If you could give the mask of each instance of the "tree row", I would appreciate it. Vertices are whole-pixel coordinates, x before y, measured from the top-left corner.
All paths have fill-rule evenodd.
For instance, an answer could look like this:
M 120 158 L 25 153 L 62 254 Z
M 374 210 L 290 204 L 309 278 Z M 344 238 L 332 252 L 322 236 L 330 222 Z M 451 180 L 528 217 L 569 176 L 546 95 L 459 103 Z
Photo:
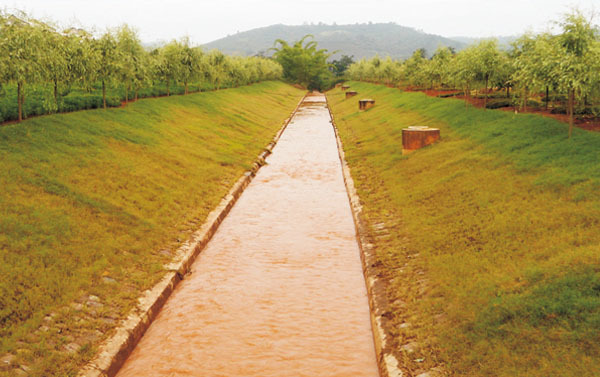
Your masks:
M 560 33 L 525 34 L 514 42 L 509 50 L 501 50 L 495 40 L 484 40 L 457 53 L 451 48 L 439 47 L 431 57 L 427 59 L 425 50 L 418 50 L 406 61 L 398 61 L 376 57 L 355 63 L 349 67 L 348 74 L 351 79 L 383 83 L 390 85 L 406 85 L 424 89 L 457 88 L 463 91 L 466 100 L 473 94 L 481 93 L 484 103 L 484 108 L 488 107 L 488 97 L 503 90 L 508 98 L 513 88 L 512 101 L 525 109 L 533 96 L 543 98 L 547 107 L 552 92 L 559 101 L 563 98 L 570 121 L 569 136 L 572 130 L 574 114 L 577 110 L 600 114 L 600 33 L 598 28 L 578 10 L 565 15 L 559 25 Z
M 126 25 L 96 36 L 88 31 L 74 27 L 61 29 L 53 25 L 32 18 L 23 13 L 0 13 L 0 120 L 16 119 L 20 121 L 25 117 L 24 109 L 29 108 L 28 115 L 74 110 L 81 108 L 116 106 L 121 102 L 148 96 L 169 95 L 174 91 L 186 94 L 190 91 L 196 91 L 243 85 L 265 80 L 279 79 L 282 74 L 282 67 L 273 60 L 257 57 L 229 57 L 216 50 L 205 53 L 198 47 L 191 46 L 188 38 L 178 39 L 156 49 L 144 49 L 136 32 Z

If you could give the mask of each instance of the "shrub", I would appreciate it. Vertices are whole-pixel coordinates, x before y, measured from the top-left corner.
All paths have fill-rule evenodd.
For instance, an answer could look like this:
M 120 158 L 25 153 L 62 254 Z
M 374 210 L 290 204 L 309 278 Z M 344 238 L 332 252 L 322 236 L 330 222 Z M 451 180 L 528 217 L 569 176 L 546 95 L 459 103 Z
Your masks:
M 464 92 L 460 91 L 461 92 L 447 93 L 443 93 L 436 96 L 439 98 L 447 98 L 452 97 L 459 96 L 464 94 Z
M 513 106 L 513 104 L 512 100 L 508 99 L 501 99 L 499 100 L 494 100 L 490 102 L 488 102 L 486 108 L 491 109 L 496 109 L 505 107 L 509 107 Z
M 527 107 L 534 108 L 541 108 L 545 106 L 545 103 L 542 102 L 537 100 L 531 99 L 527 101 Z

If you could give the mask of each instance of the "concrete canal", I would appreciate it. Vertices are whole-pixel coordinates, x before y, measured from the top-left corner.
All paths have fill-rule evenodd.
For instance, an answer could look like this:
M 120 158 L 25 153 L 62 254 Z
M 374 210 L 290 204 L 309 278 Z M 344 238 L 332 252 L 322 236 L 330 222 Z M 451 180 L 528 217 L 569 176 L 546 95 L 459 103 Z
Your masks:
M 312 95 L 307 97 L 283 134 L 272 154 L 226 218 L 215 235 L 193 265 L 191 274 L 178 286 L 119 373 L 118 377 L 137 376 L 295 376 L 374 377 L 378 375 L 365 285 L 351 212 L 342 175 L 334 133 L 324 95 Z

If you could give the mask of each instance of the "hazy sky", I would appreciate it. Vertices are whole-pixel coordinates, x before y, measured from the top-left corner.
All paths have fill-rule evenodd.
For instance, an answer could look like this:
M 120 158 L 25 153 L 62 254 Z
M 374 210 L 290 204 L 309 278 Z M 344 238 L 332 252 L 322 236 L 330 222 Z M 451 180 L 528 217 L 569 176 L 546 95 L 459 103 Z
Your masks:
M 309 0 L 142 0 L 0 0 L 0 7 L 9 10 L 14 8 L 26 11 L 37 18 L 47 19 L 68 25 L 77 23 L 86 28 L 99 30 L 125 23 L 137 28 L 143 41 L 169 40 L 189 35 L 194 44 L 205 43 L 237 32 L 279 23 L 294 25 L 313 22 L 335 23 L 394 22 L 430 33 L 446 36 L 465 36 L 482 37 L 519 34 L 527 30 L 539 31 L 548 28 L 552 20 L 557 20 L 574 5 L 586 11 L 600 11 L 600 0 L 372 0 L 331 0 L 325 1 Z

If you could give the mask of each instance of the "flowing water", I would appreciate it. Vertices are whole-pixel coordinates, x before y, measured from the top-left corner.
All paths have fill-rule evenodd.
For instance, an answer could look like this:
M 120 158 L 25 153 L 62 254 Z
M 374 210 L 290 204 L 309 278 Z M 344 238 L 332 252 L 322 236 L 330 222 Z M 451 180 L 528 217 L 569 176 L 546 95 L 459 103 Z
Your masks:
M 378 377 L 365 286 L 352 217 L 342 176 L 335 137 L 323 95 L 308 96 L 283 134 L 268 161 L 245 191 L 192 267 L 192 273 L 178 286 L 119 373 L 117 377 L 136 376 L 261 376 L 305 376 Z

